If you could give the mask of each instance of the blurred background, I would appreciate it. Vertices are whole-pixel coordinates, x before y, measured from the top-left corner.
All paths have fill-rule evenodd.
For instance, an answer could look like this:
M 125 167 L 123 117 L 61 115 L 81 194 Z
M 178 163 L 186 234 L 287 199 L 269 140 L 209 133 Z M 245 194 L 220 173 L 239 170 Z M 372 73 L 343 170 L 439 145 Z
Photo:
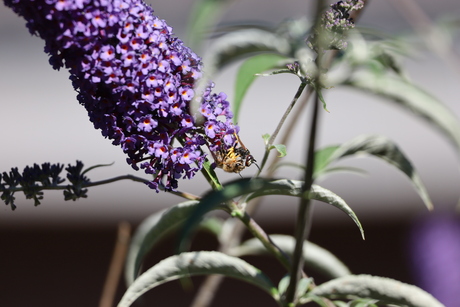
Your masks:
M 65 203 L 61 192 L 45 192 L 45 198 L 40 206 L 34 207 L 32 202 L 17 194 L 17 209 L 13 212 L 9 206 L 0 206 L 0 306 L 97 306 L 115 239 L 117 224 L 126 220 L 134 227 L 149 214 L 182 201 L 178 197 L 164 193 L 158 194 L 139 183 L 125 181 L 90 189 L 88 198 Z M 48 63 L 48 57 L 43 51 L 44 42 L 28 33 L 24 21 L 0 3 L 0 83 L 1 102 L 0 123 L 4 132 L 0 156 L 0 172 L 44 162 L 68 164 L 80 160 L 87 166 L 114 162 L 113 166 L 96 169 L 88 174 L 93 181 L 125 174 L 143 175 L 132 170 L 120 148 L 114 146 L 92 127 L 83 108 L 78 103 L 66 70 L 54 71 Z M 428 212 L 408 179 L 400 172 L 377 159 L 348 159 L 340 165 L 361 167 L 369 173 L 365 176 L 344 173 L 329 177 L 319 183 L 338 194 L 351 206 L 362 222 L 366 235 L 366 241 L 361 240 L 358 229 L 345 214 L 324 204 L 315 204 L 311 240 L 335 253 L 356 273 L 366 273 L 390 277 L 412 283 L 418 282 L 411 272 L 409 252 L 406 248 L 411 227 Z M 324 92 L 330 113 L 322 112 L 319 145 L 323 146 L 342 143 L 358 135 L 372 133 L 385 135 L 395 141 L 411 160 L 424 182 L 438 212 L 453 211 L 460 197 L 460 178 L 458 152 L 438 133 L 418 118 L 381 99 L 338 87 Z M 280 114 L 292 98 L 298 85 L 293 76 L 278 75 L 257 80 L 246 96 L 240 118 L 241 139 L 259 161 L 263 154 L 263 134 L 273 132 Z M 453 52 L 457 54 L 456 63 L 422 49 L 410 59 L 404 59 L 404 66 L 412 80 L 442 101 L 460 118 L 459 89 L 460 74 L 459 57 L 460 41 L 458 35 L 453 42 Z M 243 0 L 235 2 L 223 17 L 223 21 L 259 20 L 276 24 L 286 19 L 308 14 L 312 1 Z M 396 1 L 370 1 L 359 23 L 392 34 L 413 33 L 413 28 Z M 265 201 L 254 218 L 270 233 L 293 233 L 297 199 L 280 197 Z M 166 20 L 180 38 L 185 36 L 187 19 L 194 0 L 149 0 L 157 15 Z M 415 1 L 432 22 L 444 16 L 460 16 L 460 4 L 457 0 Z M 178 282 L 148 295 L 157 306 L 187 306 L 192 294 L 170 294 L 183 292 Z M 285 161 L 301 162 L 304 150 L 306 123 L 297 126 Z M 232 102 L 236 66 L 231 66 L 215 77 L 216 91 L 224 91 Z M 221 299 L 213 306 L 249 306 L 251 304 L 227 300 L 225 295 L 241 291 L 241 296 L 256 290 L 229 280 L 231 291 L 223 289 Z M 180 189 L 198 194 L 209 188 L 198 174 L 193 180 L 180 182 Z M 261 259 L 256 265 L 263 269 L 271 269 L 278 278 L 283 272 L 268 259 Z M 170 243 L 165 242 L 151 261 L 171 253 Z M 214 248 L 217 242 L 203 235 L 199 241 L 203 248 Z M 279 175 L 301 178 L 297 170 L 287 169 Z M 243 176 L 251 176 L 256 171 L 254 166 L 243 171 Z M 223 174 L 223 181 L 237 179 L 237 174 Z M 261 306 L 271 306 L 268 300 Z

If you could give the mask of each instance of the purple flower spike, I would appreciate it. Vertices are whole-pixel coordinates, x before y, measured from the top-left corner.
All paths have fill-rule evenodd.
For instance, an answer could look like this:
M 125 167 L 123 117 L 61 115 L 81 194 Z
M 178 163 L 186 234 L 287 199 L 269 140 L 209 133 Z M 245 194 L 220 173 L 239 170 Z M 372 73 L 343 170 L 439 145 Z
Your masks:
M 154 178 L 148 185 L 158 191 L 159 186 L 171 191 L 177 188 L 177 178 L 192 178 L 202 167 L 206 154 L 200 149 L 204 144 L 213 151 L 225 151 L 235 143 L 237 127 L 230 122 L 232 116 L 225 94 L 212 94 L 210 85 L 203 94 L 201 111 L 206 120 L 204 126 L 198 126 L 189 109 L 189 104 L 195 94 L 193 89 L 195 82 L 202 74 L 201 59 L 173 35 L 172 28 L 153 14 L 152 8 L 140 0 L 5 0 L 6 5 L 25 18 L 30 32 L 39 36 L 46 41 L 45 51 L 50 54 L 50 63 L 55 69 L 68 68 L 74 88 L 78 92 L 77 99 L 87 110 L 90 119 L 96 129 L 100 129 L 104 136 L 113 140 L 113 145 L 119 145 L 128 156 L 127 161 L 135 169 L 143 168 L 147 174 L 153 174 Z M 175 138 L 181 140 L 184 146 L 175 147 L 171 144 Z M 211 134 L 208 129 L 211 123 L 215 126 Z

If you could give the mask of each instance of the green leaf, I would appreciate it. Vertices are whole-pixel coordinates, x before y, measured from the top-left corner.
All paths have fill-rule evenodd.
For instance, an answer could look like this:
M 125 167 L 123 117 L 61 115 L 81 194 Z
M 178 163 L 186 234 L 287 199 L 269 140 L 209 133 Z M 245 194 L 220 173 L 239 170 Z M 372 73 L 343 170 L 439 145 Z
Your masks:
M 354 167 L 342 166 L 338 166 L 336 167 L 329 167 L 324 169 L 317 173 L 316 174 L 315 172 L 313 177 L 316 179 L 321 175 L 322 176 L 332 173 L 342 172 L 346 172 L 355 173 L 361 175 L 365 175 L 368 173 L 364 170 L 359 168 Z M 305 166 L 302 164 L 290 162 L 280 162 L 275 165 L 274 168 L 275 169 L 286 166 L 291 167 L 297 168 L 303 170 L 305 170 Z
M 138 298 L 147 291 L 166 282 L 189 276 L 199 275 L 220 274 L 229 277 L 235 278 L 254 285 L 269 293 L 277 302 L 279 298 L 278 292 L 267 277 L 259 270 L 246 262 L 238 258 L 226 255 L 222 253 L 211 251 L 201 251 L 184 253 L 166 258 L 148 270 L 135 280 L 133 284 L 126 291 L 117 307 L 129 307 Z
M 348 307 L 350 306 L 346 303 L 342 301 L 332 301 L 335 306 L 340 307 Z
M 222 219 L 215 217 L 209 216 L 211 217 L 205 217 L 201 223 L 200 224 L 200 228 L 213 234 L 217 237 L 221 236 L 222 229 L 224 222 Z
M 197 207 L 198 201 L 188 201 L 179 204 L 171 208 L 153 214 L 145 219 L 138 227 L 132 238 L 127 256 L 125 268 L 125 277 L 128 285 L 132 284 L 140 269 L 142 261 L 145 256 L 160 239 L 177 227 L 187 219 L 195 209 Z
M 283 157 L 287 155 L 286 146 L 282 144 L 276 144 L 278 145 L 274 145 L 270 146 L 269 150 L 274 149 L 276 149 L 278 151 L 279 155 L 278 157 Z
M 314 173 L 314 177 L 317 177 L 330 163 L 330 158 L 333 153 L 340 147 L 336 145 L 333 146 L 329 146 L 315 151 L 315 157 L 314 162 L 315 160 Z
M 331 173 L 344 172 L 354 173 L 360 175 L 365 175 L 368 173 L 364 170 L 359 168 L 344 166 L 339 166 L 337 167 L 329 167 L 323 171 L 322 171 L 321 175 L 326 175 Z
M 291 51 L 290 42 L 281 36 L 267 29 L 261 28 L 250 28 L 225 34 L 217 39 L 215 41 L 207 51 L 208 56 L 203 60 L 206 67 L 206 72 L 195 85 L 195 92 L 203 92 L 209 83 L 212 76 L 218 71 L 227 65 L 248 56 L 258 53 L 264 52 L 288 55 Z M 197 122 L 204 120 L 199 110 L 200 106 L 199 94 L 190 102 L 190 112 L 197 117 Z
M 195 1 L 190 14 L 187 29 L 187 45 L 196 52 L 201 49 L 203 41 L 209 30 L 213 28 L 216 23 L 221 17 L 226 8 L 230 5 L 233 0 L 198 0 L 200 1 Z
M 378 303 L 378 300 L 373 299 L 369 299 L 365 298 L 367 299 L 357 299 L 350 302 L 350 307 L 378 307 L 376 303 Z
M 305 261 L 305 265 L 324 275 L 325 277 L 332 278 L 341 277 L 352 274 L 349 270 L 340 260 L 327 250 L 311 242 L 305 241 L 303 249 L 303 257 Z M 260 241 L 255 237 L 244 242 L 240 245 L 230 250 L 230 254 L 239 257 L 250 255 L 270 254 Z M 292 255 L 295 245 L 295 237 L 284 235 L 270 235 L 270 239 L 274 242 L 274 244 L 284 251 L 287 255 Z M 284 293 L 279 286 L 280 293 Z
M 284 195 L 302 197 L 302 189 L 303 181 L 281 179 L 268 182 L 260 189 L 255 191 L 248 197 L 247 201 L 257 197 L 268 195 Z M 334 206 L 346 213 L 355 223 L 358 227 L 361 233 L 362 238 L 365 239 L 364 231 L 360 222 L 356 215 L 344 200 L 334 193 L 326 189 L 314 184 L 312 187 L 309 195 L 310 199 L 318 200 Z
M 355 223 L 358 227 L 360 231 L 363 241 L 365 238 L 364 231 L 360 222 L 354 212 L 343 199 L 331 191 L 321 187 L 317 185 L 312 185 L 312 188 L 310 192 L 310 198 L 324 202 L 334 206 L 338 208 L 347 214 Z
M 343 144 L 329 157 L 329 163 L 348 156 L 361 155 L 371 155 L 381 159 L 401 170 L 411 181 L 415 189 L 428 209 L 432 210 L 433 206 L 429 196 L 418 174 L 413 167 L 411 163 L 405 156 L 395 143 L 385 137 L 376 135 L 362 135 L 351 140 Z
M 267 145 L 270 138 L 270 134 L 266 133 L 267 134 L 262 135 L 263 141 L 264 139 L 264 144 Z
M 276 54 L 287 55 L 290 53 L 291 47 L 288 40 L 267 30 L 253 28 L 234 32 L 221 36 L 210 48 L 209 55 L 205 60 L 206 68 L 208 75 L 213 75 L 214 72 L 235 61 L 253 54 L 260 52 L 271 52 Z
M 270 53 L 265 53 L 258 55 L 256 55 L 248 59 L 241 65 L 239 69 L 236 77 L 235 88 L 235 92 L 233 104 L 233 110 L 235 122 L 238 122 L 239 111 L 244 97 L 247 91 L 256 78 L 256 74 L 264 72 L 268 70 L 281 67 L 280 63 L 284 60 L 289 59 L 286 56 L 278 54 Z
M 187 220 L 181 232 L 180 237 L 179 250 L 183 251 L 188 243 L 188 239 L 195 228 L 201 220 L 202 216 L 208 212 L 222 205 L 236 197 L 248 194 L 258 190 L 262 189 L 267 185 L 269 185 L 269 181 L 261 178 L 250 179 L 248 178 L 243 178 L 225 184 L 224 188 L 220 190 L 209 191 L 200 201 L 196 208 Z
M 296 297 L 299 297 L 305 294 L 308 290 L 313 280 L 312 278 L 308 278 L 304 277 L 299 280 L 296 292 Z M 288 287 L 290 279 L 290 277 L 287 273 L 280 281 L 278 285 L 278 291 L 280 295 L 284 295 Z
M 220 189 L 223 187 L 222 186 L 215 171 L 212 167 L 212 163 L 208 160 L 206 160 L 203 164 L 203 170 L 202 174 L 206 177 L 207 181 L 210 183 L 214 190 L 215 189 Z
M 375 299 L 387 304 L 392 304 L 413 307 L 443 307 L 444 305 L 439 302 L 430 294 L 415 286 L 400 282 L 392 279 L 367 275 L 350 275 L 326 282 L 318 286 L 310 292 L 311 294 L 332 299 L 347 298 L 357 298 L 355 297 Z
M 349 86 L 375 94 L 386 98 L 430 123 L 436 128 L 449 140 L 453 143 L 458 153 L 460 153 L 460 122 L 453 112 L 446 107 L 443 103 L 417 86 L 408 82 L 401 78 L 387 74 L 383 75 L 379 74 L 374 74 L 368 71 L 362 71 L 352 74 L 352 77 L 342 84 Z
M 188 243 L 188 239 L 194 229 L 201 220 L 202 216 L 211 210 L 218 207 L 239 196 L 251 194 L 247 200 L 266 195 L 277 195 L 302 196 L 302 181 L 290 180 L 277 180 L 273 181 L 261 178 L 243 178 L 226 184 L 223 189 L 209 192 L 202 198 L 196 208 L 187 220 L 180 234 L 180 239 L 179 250 L 183 251 Z M 313 185 L 309 195 L 309 198 L 325 202 L 338 208 L 347 214 L 353 220 L 360 230 L 363 240 L 364 238 L 364 232 L 359 220 L 353 211 L 342 198 L 332 192 L 317 185 Z
M 315 90 L 317 94 L 319 99 L 322 103 L 323 105 L 323 109 L 327 112 L 329 112 L 329 109 L 328 111 L 327 106 L 324 98 L 322 94 L 322 89 L 317 87 L 315 87 Z

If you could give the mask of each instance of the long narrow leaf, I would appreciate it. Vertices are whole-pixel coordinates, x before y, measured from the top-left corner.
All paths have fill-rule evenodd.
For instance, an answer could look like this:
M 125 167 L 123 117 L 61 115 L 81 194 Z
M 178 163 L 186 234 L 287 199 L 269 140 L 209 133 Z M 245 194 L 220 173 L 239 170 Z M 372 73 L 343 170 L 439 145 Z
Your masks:
M 458 153 L 460 154 L 460 122 L 453 112 L 446 107 L 443 103 L 417 86 L 406 81 L 402 78 L 386 74 L 374 74 L 368 71 L 362 71 L 353 74 L 350 79 L 342 84 L 359 89 L 387 98 L 391 101 L 410 111 L 414 114 L 427 121 L 440 131 L 449 140 L 453 143 Z
M 187 220 L 181 232 L 179 250 L 183 250 L 187 245 L 190 234 L 197 225 L 204 214 L 220 205 L 237 197 L 250 194 L 247 200 L 266 195 L 277 195 L 302 196 L 302 181 L 290 180 L 269 180 L 261 178 L 252 179 L 244 178 L 226 184 L 224 189 L 210 192 L 202 198 L 194 211 Z M 313 199 L 328 203 L 338 208 L 347 214 L 355 223 L 359 229 L 362 237 L 364 240 L 364 231 L 360 222 L 356 215 L 344 200 L 337 195 L 330 191 L 317 185 L 313 185 L 309 197 Z
M 187 220 L 180 234 L 179 250 L 183 251 L 188 243 L 188 239 L 193 231 L 200 221 L 203 215 L 221 205 L 239 196 L 246 195 L 258 190 L 263 189 L 270 184 L 270 181 L 260 178 L 253 179 L 243 178 L 226 184 L 222 190 L 213 190 L 203 196 L 196 208 Z
M 433 205 L 425 187 L 418 174 L 410 162 L 394 142 L 385 137 L 376 135 L 363 135 L 352 139 L 352 140 L 341 145 L 329 158 L 329 163 L 348 156 L 357 155 L 371 155 L 381 159 L 392 165 L 404 173 L 411 181 L 415 189 L 428 209 L 432 211 Z
M 276 68 L 280 68 L 280 62 L 287 59 L 287 57 L 283 55 L 271 53 L 265 53 L 258 55 L 254 56 L 248 59 L 241 65 L 239 69 L 236 77 L 235 88 L 235 92 L 233 104 L 234 121 L 238 122 L 239 111 L 243 99 L 247 91 L 256 78 L 256 74 L 264 72 L 268 70 Z
M 132 284 L 140 269 L 142 260 L 145 256 L 159 240 L 186 220 L 196 208 L 198 201 L 188 201 L 179 204 L 171 208 L 153 214 L 144 220 L 138 227 L 132 239 L 126 261 L 125 270 L 125 278 L 128 285 Z
M 234 0 L 200 0 L 195 2 L 192 8 L 187 27 L 187 45 L 197 53 L 202 47 L 203 40 L 210 29 L 212 29 L 215 23 L 219 20 L 226 8 Z
M 353 298 L 355 297 L 375 299 L 387 304 L 394 304 L 399 306 L 418 307 L 443 307 L 443 305 L 432 296 L 418 287 L 400 282 L 392 279 L 367 275 L 350 275 L 326 282 L 318 286 L 310 292 L 310 294 L 333 299 L 342 298 Z
M 340 147 L 336 145 L 332 145 L 334 146 L 330 146 L 316 150 L 315 155 L 314 178 L 315 176 L 315 178 L 329 165 L 330 161 L 330 158 L 335 151 Z
M 303 256 L 307 267 L 314 268 L 317 272 L 321 273 L 330 278 L 336 278 L 348 275 L 352 275 L 350 271 L 340 260 L 327 250 L 313 243 L 306 241 L 304 245 Z M 250 255 L 270 254 L 258 239 L 253 238 L 246 241 L 231 250 L 229 254 L 240 257 Z M 270 239 L 280 248 L 289 255 L 293 252 L 295 245 L 295 237 L 284 235 L 270 235 Z
M 204 60 L 206 68 L 206 72 L 195 86 L 195 92 L 201 92 L 205 90 L 214 74 L 225 66 L 250 55 L 262 52 L 269 52 L 288 55 L 291 51 L 290 41 L 264 28 L 251 28 L 229 33 L 219 37 L 209 49 Z M 200 100 L 196 96 L 192 101 L 190 105 L 191 114 L 195 114 L 199 117 L 201 113 L 199 112 Z
M 291 50 L 289 42 L 284 38 L 271 32 L 261 29 L 257 29 L 253 28 L 234 32 L 222 36 L 212 45 L 209 51 L 209 55 L 205 58 L 205 62 L 207 69 L 207 74 L 212 75 L 218 70 L 231 63 L 244 57 L 245 56 L 259 52 L 272 52 L 274 53 L 288 55 Z
M 138 298 L 147 291 L 166 282 L 189 276 L 199 275 L 220 274 L 229 277 L 235 278 L 252 284 L 262 289 L 272 296 L 275 300 L 279 299 L 277 290 L 266 276 L 259 270 L 241 259 L 212 251 L 201 251 L 197 252 L 190 252 L 172 256 L 163 260 L 148 270 L 139 277 L 134 282 L 127 290 L 117 307 L 129 307 Z
M 255 192 L 248 197 L 248 201 L 254 198 L 267 195 L 284 195 L 302 197 L 302 189 L 303 181 L 282 179 L 272 181 L 266 184 L 264 189 L 261 189 Z M 358 218 L 354 212 L 343 199 L 334 193 L 320 186 L 313 184 L 309 196 L 312 199 L 324 202 L 334 206 L 346 213 L 355 223 L 359 228 L 362 238 L 365 239 L 363 228 Z

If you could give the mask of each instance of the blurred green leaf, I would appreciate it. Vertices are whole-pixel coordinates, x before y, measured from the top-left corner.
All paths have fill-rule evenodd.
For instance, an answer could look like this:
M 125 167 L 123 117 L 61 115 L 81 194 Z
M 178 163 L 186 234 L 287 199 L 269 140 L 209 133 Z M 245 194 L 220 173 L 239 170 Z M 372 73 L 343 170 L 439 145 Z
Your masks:
M 235 92 L 233 104 L 233 109 L 235 122 L 238 122 L 239 112 L 243 99 L 249 88 L 256 78 L 256 73 L 257 74 L 273 69 L 283 67 L 279 64 L 284 62 L 288 57 L 279 54 L 269 53 L 264 53 L 259 55 L 256 55 L 248 59 L 241 65 L 239 69 L 236 77 L 235 88 Z
M 200 229 L 207 231 L 213 234 L 217 237 L 221 236 L 222 229 L 224 222 L 224 220 L 220 218 L 209 216 L 211 217 L 205 217 L 201 223 L 200 224 Z
M 331 301 L 338 307 L 348 307 L 350 306 L 346 303 L 342 301 Z
M 179 204 L 171 208 L 166 209 L 151 215 L 144 220 L 138 227 L 132 238 L 126 260 L 125 269 L 125 278 L 128 285 L 132 284 L 140 269 L 142 261 L 145 256 L 153 247 L 156 243 L 186 220 L 195 209 L 198 204 L 198 201 L 188 201 Z
M 259 270 L 241 259 L 223 254 L 223 253 L 211 251 L 200 251 L 184 253 L 166 258 L 145 272 L 130 285 L 118 305 L 118 307 L 129 307 L 138 298 L 149 290 L 166 282 L 189 276 L 200 275 L 220 274 L 229 277 L 238 279 L 256 286 L 265 291 L 277 301 L 279 300 L 278 292 L 267 277 Z
M 296 292 L 296 297 L 300 297 L 300 296 L 304 295 L 309 288 L 313 280 L 312 278 L 308 278 L 304 277 L 299 280 Z M 287 273 L 280 281 L 278 285 L 278 291 L 282 297 L 284 295 L 288 287 L 290 279 L 290 277 Z
M 187 220 L 181 232 L 180 237 L 179 251 L 183 251 L 188 244 L 189 238 L 192 232 L 201 220 L 202 216 L 211 210 L 226 203 L 237 197 L 251 194 L 247 200 L 266 195 L 287 195 L 300 197 L 302 194 L 302 181 L 290 180 L 269 180 L 261 178 L 243 178 L 226 184 L 222 190 L 211 191 L 206 194 L 201 200 Z M 342 198 L 332 192 L 317 185 L 313 185 L 309 195 L 310 198 L 324 202 L 334 206 L 346 213 L 355 223 L 358 227 L 364 240 L 364 232 L 359 220 L 353 211 Z
M 331 173 L 346 172 L 352 173 L 360 175 L 367 175 L 367 172 L 364 170 L 359 168 L 353 167 L 341 166 L 337 166 L 339 167 L 329 167 L 322 172 L 322 175 L 327 175 Z
M 332 146 L 330 146 L 316 150 L 315 153 L 315 157 L 314 162 L 315 160 L 314 173 L 314 177 L 318 177 L 316 176 L 321 173 L 330 163 L 330 158 L 333 153 L 340 147 L 336 145 Z
M 205 59 L 206 66 L 208 75 L 212 75 L 217 71 L 221 69 L 227 65 L 252 54 L 263 52 L 269 52 L 282 55 L 287 55 L 291 52 L 291 47 L 288 40 L 278 35 L 266 30 L 252 28 L 254 29 L 247 29 L 226 34 L 216 40 L 209 50 L 209 54 Z
M 458 154 L 460 154 L 460 122 L 453 112 L 446 107 L 443 103 L 417 86 L 406 81 L 399 77 L 387 74 L 374 74 L 368 71 L 360 71 L 355 73 L 347 80 L 342 83 L 344 85 L 368 92 L 386 98 L 416 115 L 425 120 L 436 128 L 449 140 L 454 144 Z
M 335 279 L 319 285 L 310 292 L 311 294 L 332 299 L 348 298 L 353 297 L 376 299 L 386 304 L 394 304 L 399 306 L 418 307 L 443 307 L 444 305 L 439 302 L 430 294 L 415 286 L 407 284 L 388 278 L 379 277 L 368 275 L 350 275 Z
M 220 189 L 223 187 L 222 186 L 215 171 L 212 166 L 212 163 L 208 160 L 206 160 L 203 164 L 203 169 L 202 173 L 206 178 L 208 182 L 209 183 L 210 183 L 214 190 L 215 189 Z
M 264 139 L 264 144 L 267 145 L 270 138 L 270 134 L 266 133 L 267 134 L 262 135 L 263 141 Z
M 345 51 L 344 60 L 356 68 L 357 67 L 362 65 L 374 73 L 394 72 L 404 79 L 406 79 L 405 72 L 402 66 L 396 58 L 404 56 L 413 56 L 416 50 L 407 37 L 384 36 L 384 40 L 379 33 L 368 29 L 364 33 L 357 31 L 351 31 L 352 35 L 349 35 L 349 48 Z M 364 39 L 363 34 L 367 37 L 376 35 L 377 37 L 373 39 Z
M 197 53 L 201 48 L 205 37 L 214 26 L 216 22 L 220 19 L 228 5 L 234 1 L 232 0 L 199 0 L 194 2 L 189 19 L 187 29 L 187 46 L 188 46 Z
M 128 285 L 132 284 L 139 273 L 143 259 L 153 248 L 158 242 L 170 233 L 178 228 L 191 214 L 199 201 L 187 201 L 170 208 L 161 211 L 153 214 L 146 218 L 138 227 L 131 240 L 125 264 L 125 280 Z M 205 217 L 200 224 L 200 228 L 213 234 L 219 237 L 222 227 L 223 221 L 215 217 Z
M 219 206 L 223 205 L 227 202 L 230 201 L 239 196 L 245 195 L 261 189 L 269 183 L 269 181 L 259 178 L 252 179 L 248 178 L 243 178 L 225 184 L 223 189 L 219 190 L 211 191 L 204 195 L 195 209 L 187 220 L 180 234 L 179 251 L 183 251 L 187 245 L 192 232 L 201 220 L 203 215 Z
M 304 244 L 303 256 L 305 261 L 305 265 L 309 268 L 313 268 L 317 272 L 322 274 L 326 277 L 331 279 L 352 274 L 347 267 L 340 260 L 327 250 L 313 243 L 306 241 Z M 260 241 L 255 237 L 244 242 L 240 245 L 230 250 L 230 254 L 239 257 L 250 255 L 261 255 L 270 254 Z M 284 251 L 287 255 L 292 255 L 295 245 L 295 238 L 291 236 L 274 234 L 276 235 L 270 235 L 270 239 L 274 242 L 274 244 Z M 280 293 L 284 293 L 279 286 Z
M 379 301 L 378 300 L 372 299 L 368 299 L 364 298 L 366 299 L 356 299 L 350 302 L 350 307 L 379 307 L 375 304 Z
M 278 151 L 279 155 L 278 157 L 283 157 L 287 155 L 287 153 L 286 146 L 282 144 L 276 144 L 278 145 L 273 145 L 270 147 L 270 151 L 272 149 L 276 149 Z
M 320 101 L 322 102 L 323 108 L 326 112 L 329 112 L 328 108 L 327 110 L 327 105 L 325 100 L 322 94 L 322 90 L 321 88 L 315 87 L 315 90 Z

